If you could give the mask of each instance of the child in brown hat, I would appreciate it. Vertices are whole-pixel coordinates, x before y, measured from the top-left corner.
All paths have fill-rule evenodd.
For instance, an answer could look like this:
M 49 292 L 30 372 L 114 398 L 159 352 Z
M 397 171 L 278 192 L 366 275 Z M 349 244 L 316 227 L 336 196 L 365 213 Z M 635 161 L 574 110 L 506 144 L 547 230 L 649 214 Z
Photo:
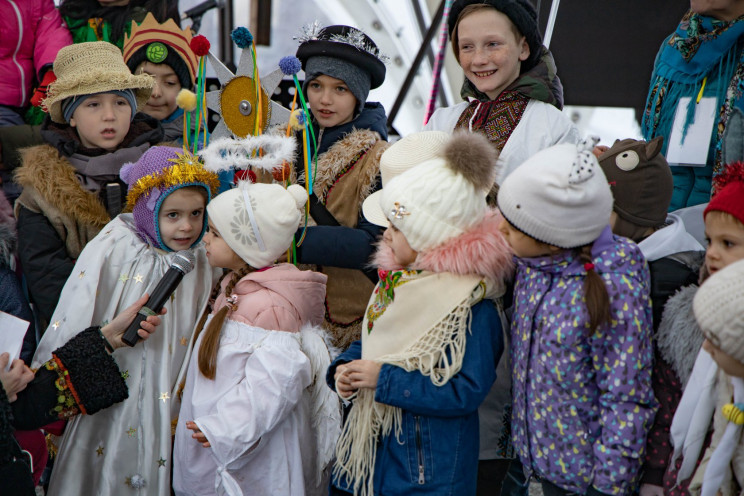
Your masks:
M 119 180 L 119 170 L 124 163 L 136 161 L 145 150 L 162 139 L 162 130 L 155 119 L 136 112 L 148 101 L 153 82 L 149 75 L 132 75 L 115 46 L 104 42 L 89 42 L 69 46 L 61 49 L 53 65 L 57 80 L 49 88 L 44 104 L 52 119 L 41 128 L 45 144 L 26 149 L 22 152 L 22 165 L 16 172 L 16 180 L 24 189 L 15 206 L 15 213 L 18 219 L 19 249 L 32 300 L 42 322 L 41 328 L 46 328 L 64 284 L 85 244 L 97 234 L 101 228 L 120 212 L 126 193 L 126 185 Z

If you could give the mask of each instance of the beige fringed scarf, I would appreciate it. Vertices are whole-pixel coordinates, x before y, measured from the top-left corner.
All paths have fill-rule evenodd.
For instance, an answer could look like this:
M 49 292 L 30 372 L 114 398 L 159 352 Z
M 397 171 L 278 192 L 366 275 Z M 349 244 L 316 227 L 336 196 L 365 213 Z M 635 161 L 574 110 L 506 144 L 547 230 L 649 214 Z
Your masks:
M 434 385 L 441 386 L 460 371 L 465 353 L 471 306 L 483 298 L 485 291 L 481 276 L 466 276 L 443 273 L 398 271 L 381 273 L 381 278 L 371 298 L 362 328 L 362 358 L 398 366 L 410 372 L 416 370 L 429 377 Z M 334 470 L 335 476 L 346 477 L 353 485 L 353 493 L 364 496 L 373 494 L 374 466 L 379 435 L 387 436 L 395 429 L 396 437 L 401 434 L 402 412 L 400 408 L 374 402 L 375 390 L 360 389 L 336 447 L 337 462 Z

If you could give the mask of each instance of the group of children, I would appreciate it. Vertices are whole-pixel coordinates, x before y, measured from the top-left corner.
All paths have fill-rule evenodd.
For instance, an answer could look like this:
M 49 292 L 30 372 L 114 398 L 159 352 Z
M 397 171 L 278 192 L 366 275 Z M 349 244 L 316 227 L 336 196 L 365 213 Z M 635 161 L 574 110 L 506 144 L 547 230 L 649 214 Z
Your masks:
M 744 397 L 741 307 L 744 283 L 744 168 L 737 162 L 716 177 L 714 196 L 703 212 L 707 249 L 688 233 L 680 217 L 667 213 L 673 181 L 659 141 L 620 140 L 607 150 L 584 139 L 563 115 L 561 87 L 550 52 L 541 44 L 535 9 L 525 0 L 457 0 L 450 11 L 449 30 L 464 75 L 463 104 L 436 111 L 424 130 L 388 145 L 384 109 L 366 98 L 385 78 L 385 65 L 374 41 L 357 29 L 338 25 L 306 32 L 298 49 L 315 143 L 311 150 L 312 176 L 298 162 L 288 176 L 301 185 L 241 182 L 221 192 L 217 148 L 194 155 L 172 140 L 182 137 L 182 112 L 175 104 L 176 90 L 194 86 L 196 58 L 176 23 L 157 24 L 168 36 L 135 27 L 124 39 L 123 52 L 105 40 L 80 43 L 59 49 L 44 104 L 50 119 L 41 129 L 44 143 L 24 150 L 15 178 L 23 190 L 15 204 L 20 260 L 35 311 L 44 331 L 36 350 L 23 349 L 35 369 L 56 361 L 62 347 L 87 327 L 106 324 L 152 291 L 171 266 L 173 253 L 187 252 L 194 263 L 168 301 L 158 331 L 136 347 L 112 347 L 107 333 L 99 334 L 121 372 L 129 397 L 94 415 L 83 415 L 85 399 L 60 378 L 59 401 L 50 417 L 68 421 L 46 429 L 59 435 L 48 494 L 361 494 L 527 494 L 530 483 L 539 482 L 544 494 L 735 494 L 744 486 L 739 460 Z M 294 151 L 297 138 L 282 133 L 268 138 Z M 12 242 L 2 254 L 10 272 Z M 21 293 L 19 285 L 3 285 L 3 292 Z

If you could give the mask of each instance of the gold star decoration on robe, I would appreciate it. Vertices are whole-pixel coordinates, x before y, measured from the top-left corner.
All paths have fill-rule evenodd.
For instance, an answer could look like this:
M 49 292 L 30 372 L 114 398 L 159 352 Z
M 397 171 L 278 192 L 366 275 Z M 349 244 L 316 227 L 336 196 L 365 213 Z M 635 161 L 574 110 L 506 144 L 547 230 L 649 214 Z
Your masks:
M 137 283 L 143 283 L 143 275 L 139 274 L 138 274 L 134 277 L 134 281 Z
M 60 321 L 55 321 L 52 326 L 55 329 L 53 330 L 57 330 L 60 326 Z
M 165 459 L 161 456 L 159 460 L 157 460 L 158 466 L 161 467 L 165 467 L 166 461 L 166 459 Z
M 119 278 L 119 281 L 123 282 L 121 283 L 126 283 L 127 280 L 129 280 L 129 277 L 127 273 L 122 273 Z
M 80 280 L 81 279 L 84 278 L 85 274 L 85 270 L 82 270 L 79 274 L 78 276 Z
M 121 374 L 121 377 L 125 380 L 129 378 L 130 376 L 129 372 L 130 371 L 126 370 Z
M 158 399 L 163 401 L 165 404 L 166 400 L 170 399 L 169 393 L 167 392 L 161 392 L 159 397 Z
M 104 447 L 101 445 L 99 445 L 96 450 L 97 456 L 102 456 L 104 453 Z
M 137 429 L 132 427 L 131 427 L 126 431 L 130 438 L 135 436 Z
M 131 477 L 129 476 L 125 478 L 125 485 L 131 487 Z
M 180 340 L 180 344 L 184 346 L 187 346 L 188 344 L 188 339 L 186 337 L 182 337 Z

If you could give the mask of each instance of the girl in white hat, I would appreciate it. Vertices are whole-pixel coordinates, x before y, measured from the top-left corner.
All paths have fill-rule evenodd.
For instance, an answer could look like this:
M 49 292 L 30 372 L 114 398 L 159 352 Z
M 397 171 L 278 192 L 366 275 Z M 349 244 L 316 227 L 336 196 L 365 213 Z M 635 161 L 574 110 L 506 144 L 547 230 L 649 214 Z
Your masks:
M 242 183 L 236 188 L 221 194 L 208 204 L 209 230 L 204 239 L 210 265 L 230 270 L 214 290 L 212 311 L 196 341 L 189 366 L 175 438 L 173 487 L 177 495 L 244 494 L 267 494 L 292 496 L 314 494 L 324 485 L 320 474 L 330 460 L 340 421 L 339 405 L 329 389 L 314 381 L 330 363 L 329 353 L 318 329 L 311 328 L 322 323 L 327 276 L 320 273 L 300 270 L 290 263 L 274 264 L 288 250 L 300 222 L 307 195 L 303 187 Z

